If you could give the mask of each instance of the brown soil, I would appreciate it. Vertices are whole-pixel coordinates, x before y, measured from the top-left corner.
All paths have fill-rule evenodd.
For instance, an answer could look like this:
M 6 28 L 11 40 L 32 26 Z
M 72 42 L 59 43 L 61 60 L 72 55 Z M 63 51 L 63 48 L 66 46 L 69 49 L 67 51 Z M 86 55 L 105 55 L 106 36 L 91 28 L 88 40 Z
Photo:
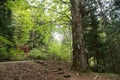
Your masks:
M 70 70 L 70 68 L 71 64 L 68 62 L 52 61 L 20 61 L 16 62 L 4 62 L 0 63 L 0 80 L 120 80 L 120 78 L 114 77 L 108 75 L 89 74 L 82 74 L 80 75 L 76 73 L 75 72 Z

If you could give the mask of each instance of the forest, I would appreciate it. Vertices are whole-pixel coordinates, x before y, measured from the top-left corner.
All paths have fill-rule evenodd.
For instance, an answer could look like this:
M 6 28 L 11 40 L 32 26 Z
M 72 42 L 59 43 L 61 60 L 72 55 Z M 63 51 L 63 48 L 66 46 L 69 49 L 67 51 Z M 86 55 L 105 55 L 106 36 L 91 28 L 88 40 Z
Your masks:
M 120 18 L 120 0 L 0 0 L 0 62 L 17 61 L 40 60 L 48 60 L 59 61 L 70 62 L 71 64 L 71 69 L 79 73 L 87 73 L 91 72 L 102 73 L 120 74 Z M 7 80 L 9 79 L 4 79 Z

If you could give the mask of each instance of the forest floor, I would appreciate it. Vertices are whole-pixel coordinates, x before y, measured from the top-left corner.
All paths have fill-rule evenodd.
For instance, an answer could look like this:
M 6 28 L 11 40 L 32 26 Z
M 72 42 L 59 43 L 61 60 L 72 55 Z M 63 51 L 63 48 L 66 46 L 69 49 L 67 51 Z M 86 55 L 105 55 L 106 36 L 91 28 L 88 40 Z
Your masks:
M 70 70 L 71 63 L 70 62 L 54 61 L 50 61 L 44 60 L 46 61 L 39 60 L 35 60 L 37 61 L 19 61 L 13 62 L 15 61 L 11 62 L 0 62 L 0 80 L 120 80 L 120 78 L 115 76 L 111 76 L 106 74 L 80 74 L 79 76 L 79 74 L 75 72 Z

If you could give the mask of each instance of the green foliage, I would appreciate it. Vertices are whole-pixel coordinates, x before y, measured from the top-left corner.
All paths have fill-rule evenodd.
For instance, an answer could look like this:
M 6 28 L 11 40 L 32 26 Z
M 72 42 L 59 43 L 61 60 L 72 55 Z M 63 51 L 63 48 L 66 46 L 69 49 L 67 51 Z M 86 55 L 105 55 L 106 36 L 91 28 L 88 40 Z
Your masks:
M 11 14 L 12 16 L 12 11 L 11 10 L 5 3 L 1 2 L 0 3 L 0 35 L 1 37 L 4 36 L 4 38 L 10 39 L 8 40 L 11 41 L 13 40 L 12 36 L 13 37 L 12 31 L 13 33 L 12 29 L 11 31 L 12 27 L 10 27 L 12 17 Z M 2 39 L 3 39 L 3 38 L 2 37 Z
M 47 59 L 48 58 L 48 54 L 47 53 L 43 53 L 40 49 L 34 49 L 30 51 L 29 54 L 29 59 Z
M 10 60 L 14 61 L 18 60 L 17 61 L 21 60 L 25 60 L 25 53 L 24 52 L 20 50 L 10 48 L 12 49 L 10 49 L 10 53 L 11 57 Z
M 11 48 L 11 50 L 10 48 L 8 52 L 7 50 L 4 46 L 4 48 L 0 48 L 0 61 L 12 61 L 21 60 L 25 60 L 25 53 L 19 50 L 15 50 Z
M 117 4 L 115 5 L 116 1 L 117 0 L 112 0 L 114 1 L 107 1 L 109 2 L 101 1 L 97 1 L 99 2 L 93 1 L 92 4 L 96 5 L 96 8 L 90 11 L 89 15 L 86 15 L 84 21 L 85 31 L 84 30 L 85 34 L 86 44 L 88 51 L 87 51 L 90 62 L 90 66 L 94 67 L 95 70 L 99 72 L 108 72 L 119 73 L 119 70 L 118 70 L 120 66 L 119 63 L 119 56 L 120 58 L 119 52 L 120 54 L 119 50 L 120 46 L 119 45 L 119 27 L 120 25 L 118 21 L 120 20 L 118 13 L 119 9 L 120 9 Z M 114 6 L 112 9 L 108 8 L 105 6 L 108 5 L 110 6 L 110 4 L 114 4 L 111 6 Z M 85 8 L 94 8 L 94 6 L 92 5 L 90 5 Z M 96 10 L 100 8 L 101 8 L 101 11 L 98 11 Z M 94 4 L 96 3 L 100 4 L 98 5 Z M 106 7 L 106 8 L 102 9 L 102 7 Z M 90 59 L 93 58 L 92 60 Z
M 56 60 L 61 60 L 70 61 L 71 59 L 70 50 L 68 50 L 68 46 L 66 45 L 60 45 L 62 44 L 55 42 L 50 43 L 52 44 L 48 44 L 50 45 L 48 49 L 49 56 L 51 56 L 51 59 Z
M 60 60 L 61 58 L 60 53 L 61 49 L 61 45 L 59 43 L 55 42 L 51 43 L 50 43 L 48 48 L 49 58 L 55 60 Z
M 60 56 L 61 58 L 60 53 L 60 45 L 57 45 L 54 44 L 50 45 L 48 49 L 47 48 L 47 52 L 45 48 L 46 47 L 42 47 L 38 49 L 34 49 L 29 52 L 29 58 L 32 59 L 43 59 L 56 60 L 61 60 Z
M 23 44 L 28 44 L 31 49 L 29 53 L 29 59 L 43 59 L 60 60 L 71 61 L 72 48 L 71 45 L 72 41 L 71 34 L 71 24 L 70 5 L 69 0 L 16 0 L 7 0 L 7 2 L 4 2 L 0 1 L 0 61 L 5 60 L 25 60 L 25 53 L 22 51 L 20 51 L 20 47 L 25 45 Z M 83 6 L 84 10 L 85 8 L 86 14 L 83 20 L 84 31 L 84 35 L 86 43 L 85 42 L 87 50 L 86 51 L 88 55 L 88 59 L 89 61 L 90 67 L 92 67 L 97 70 L 95 71 L 101 72 L 120 73 L 120 69 L 119 71 L 120 65 L 120 41 L 120 27 L 120 22 L 119 9 L 120 11 L 119 1 L 115 0 L 100 1 L 96 0 L 86 0 Z M 53 33 L 57 33 L 61 35 L 63 37 L 58 39 L 60 39 L 61 40 L 57 40 L 54 38 L 58 35 L 53 35 Z
M 69 50 L 65 49 L 66 48 L 65 45 L 63 49 L 65 50 L 62 50 L 61 46 L 62 45 L 56 42 L 51 42 L 53 43 L 50 43 L 46 51 L 46 47 L 42 47 L 38 49 L 34 49 L 29 52 L 29 59 L 44 59 L 55 60 L 59 60 L 70 61 L 71 60 Z
M 63 44 L 65 45 L 61 45 L 61 51 L 60 55 L 62 60 L 69 61 L 71 61 L 72 56 L 70 55 L 72 55 L 71 51 L 71 47 L 68 43 L 67 45 Z
M 4 37 L 2 36 L 0 36 L 0 43 L 2 47 L 2 43 L 4 45 L 8 45 L 13 46 L 13 43 Z
M 50 50 L 47 52 L 52 53 L 60 54 L 59 51 L 60 53 L 61 45 L 59 43 L 55 42 L 48 44 L 50 45 L 48 49 Z
M 37 2 L 39 1 L 33 1 L 31 4 L 31 0 L 22 0 L 16 1 L 8 0 L 5 4 L 7 8 L 6 8 L 3 6 L 0 8 L 1 12 L 4 11 L 5 8 L 7 13 L 8 10 L 8 13 L 6 14 L 1 13 L 0 17 L 2 17 L 5 19 L 0 18 L 1 22 L 2 20 L 1 24 L 4 26 L 8 26 L 9 23 L 9 27 L 10 31 L 9 34 L 11 34 L 11 37 L 8 38 L 6 34 L 6 37 L 0 36 L 0 40 L 2 44 L 1 46 L 6 48 L 9 47 L 5 45 L 9 45 L 11 47 L 8 49 L 1 50 L 2 53 L 6 54 L 7 57 L 8 53 L 11 55 L 10 59 L 13 60 L 24 60 L 24 53 L 20 51 L 19 50 L 20 47 L 27 43 L 27 44 L 31 45 L 29 46 L 35 49 L 30 50 L 29 55 L 30 53 L 29 58 L 32 59 L 43 59 L 62 60 L 69 60 L 69 51 L 66 47 L 70 46 L 61 46 L 61 44 L 59 44 L 59 42 L 54 43 L 54 41 L 52 41 L 54 37 L 54 36 L 52 36 L 52 33 L 55 32 L 55 31 L 60 33 L 64 35 L 65 34 L 67 33 L 66 30 L 68 26 L 66 26 L 69 22 L 69 16 L 70 14 L 68 5 L 64 4 L 61 3 L 63 2 L 57 1 L 43 1 Z M 65 26 L 65 27 L 56 31 L 57 30 L 54 30 L 55 27 L 59 25 L 59 24 Z M 1 30 L 2 35 L 4 34 Z M 7 18 L 6 20 L 6 16 L 8 16 Z M 55 4 L 58 3 L 59 5 Z M 7 21 L 7 25 L 6 23 Z M 4 27 L 3 29 L 5 29 Z M 4 43 L 4 47 L 3 45 Z M 54 2 L 56 3 L 53 3 Z M 34 5 L 35 4 L 37 5 Z M 46 7 L 47 6 L 49 7 Z M 6 28 L 7 30 L 7 27 Z M 63 30 L 65 31 L 62 31 Z M 7 52 L 4 52 L 5 51 Z
M 11 3 L 15 5 L 10 7 L 12 8 L 11 9 L 13 10 L 13 19 L 14 19 L 13 23 L 14 25 L 12 26 L 15 26 L 14 37 L 15 42 L 16 44 L 21 43 L 22 44 L 28 41 L 29 39 L 29 34 L 31 33 L 29 33 L 33 26 L 32 18 L 31 17 L 31 13 L 30 9 L 26 8 L 29 7 L 26 5 L 29 5 L 23 0 L 20 1 L 22 2 L 18 1 L 13 2 Z M 25 5 L 27 6 L 23 6 L 24 5 Z
M 4 48 L 0 48 L 0 61 L 5 60 L 9 60 L 8 54 L 9 55 L 5 47 Z

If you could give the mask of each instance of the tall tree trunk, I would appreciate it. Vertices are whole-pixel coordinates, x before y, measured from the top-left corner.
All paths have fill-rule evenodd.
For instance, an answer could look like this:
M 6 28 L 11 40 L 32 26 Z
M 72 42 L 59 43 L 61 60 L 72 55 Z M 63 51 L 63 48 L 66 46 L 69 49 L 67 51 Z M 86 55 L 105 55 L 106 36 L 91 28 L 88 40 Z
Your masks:
M 73 58 L 72 69 L 81 73 L 86 72 L 88 72 L 89 71 L 87 58 L 85 50 L 85 44 L 83 29 L 82 18 L 84 17 L 83 13 L 84 14 L 83 12 L 82 3 L 84 1 L 80 0 L 70 0 L 71 2 L 72 7 L 71 8 L 72 22 L 72 31 L 73 45 Z

